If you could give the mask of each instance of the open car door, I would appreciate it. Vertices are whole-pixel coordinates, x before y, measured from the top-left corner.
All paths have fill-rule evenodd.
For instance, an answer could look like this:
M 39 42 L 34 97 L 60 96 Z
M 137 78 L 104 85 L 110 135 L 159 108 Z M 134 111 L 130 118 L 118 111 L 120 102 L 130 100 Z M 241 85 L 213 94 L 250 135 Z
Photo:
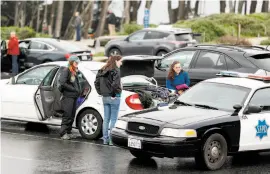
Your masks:
M 55 67 L 57 68 L 53 68 L 45 77 L 39 86 L 34 96 L 35 104 L 37 108 L 38 112 L 37 114 L 40 121 L 46 120 L 47 119 L 53 116 L 54 113 L 53 108 L 54 103 L 56 98 L 53 85 L 53 82 L 55 78 L 55 76 L 59 69 L 59 67 Z

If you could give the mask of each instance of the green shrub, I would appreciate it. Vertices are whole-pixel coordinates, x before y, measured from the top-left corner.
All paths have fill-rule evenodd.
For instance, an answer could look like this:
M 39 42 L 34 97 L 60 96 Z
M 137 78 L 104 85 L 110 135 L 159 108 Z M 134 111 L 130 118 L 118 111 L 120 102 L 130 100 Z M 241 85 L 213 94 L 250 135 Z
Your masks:
M 2 27 L 0 28 L 1 30 L 1 36 L 2 40 L 6 40 L 9 39 L 10 35 L 10 32 L 15 31 L 18 38 L 20 39 L 24 39 L 34 37 L 36 37 L 36 33 L 32 28 L 26 27 L 21 28 L 12 26 L 13 27 Z
M 135 24 L 124 24 L 124 33 L 126 33 L 128 35 L 137 31 L 143 29 L 143 26 Z
M 269 39 L 261 41 L 261 43 L 259 44 L 264 45 L 270 45 L 270 37 Z
M 40 33 L 36 33 L 36 36 L 34 37 L 41 38 L 52 38 L 52 36 L 48 34 Z
M 215 43 L 221 44 L 236 45 L 245 45 L 250 46 L 252 45 L 247 39 L 243 38 L 238 39 L 237 37 L 229 36 L 228 35 L 226 36 L 221 37 L 215 41 L 217 42 Z

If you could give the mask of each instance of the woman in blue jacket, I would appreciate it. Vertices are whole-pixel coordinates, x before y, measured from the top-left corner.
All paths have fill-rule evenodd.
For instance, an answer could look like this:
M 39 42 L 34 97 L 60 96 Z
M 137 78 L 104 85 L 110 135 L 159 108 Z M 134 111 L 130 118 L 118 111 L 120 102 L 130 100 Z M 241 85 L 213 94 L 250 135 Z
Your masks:
M 182 70 L 180 62 L 176 61 L 174 61 L 170 67 L 170 68 L 166 82 L 166 88 L 171 89 L 176 91 L 180 91 L 179 95 L 180 94 L 182 93 L 182 88 L 189 87 L 190 83 L 190 81 L 188 73 L 183 70 Z

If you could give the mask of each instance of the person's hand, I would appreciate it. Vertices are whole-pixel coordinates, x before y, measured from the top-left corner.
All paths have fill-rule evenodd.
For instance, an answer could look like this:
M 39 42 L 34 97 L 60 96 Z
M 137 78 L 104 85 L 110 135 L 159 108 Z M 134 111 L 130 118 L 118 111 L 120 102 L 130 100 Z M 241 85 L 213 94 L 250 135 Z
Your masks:
M 115 100 L 117 98 L 115 97 L 111 97 L 112 100 Z

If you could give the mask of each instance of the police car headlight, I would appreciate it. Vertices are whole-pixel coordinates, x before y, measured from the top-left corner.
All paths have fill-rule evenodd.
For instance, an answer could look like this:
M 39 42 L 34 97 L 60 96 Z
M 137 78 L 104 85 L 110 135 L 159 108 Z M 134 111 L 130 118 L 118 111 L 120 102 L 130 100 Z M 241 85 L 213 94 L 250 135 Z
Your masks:
M 188 138 L 197 137 L 197 133 L 196 130 L 190 129 L 177 129 L 167 128 L 163 128 L 162 132 L 161 130 L 161 135 L 171 137 L 184 138 Z
M 124 129 L 125 130 L 127 126 L 127 122 L 122 120 L 117 120 L 116 125 L 115 123 L 115 128 Z

